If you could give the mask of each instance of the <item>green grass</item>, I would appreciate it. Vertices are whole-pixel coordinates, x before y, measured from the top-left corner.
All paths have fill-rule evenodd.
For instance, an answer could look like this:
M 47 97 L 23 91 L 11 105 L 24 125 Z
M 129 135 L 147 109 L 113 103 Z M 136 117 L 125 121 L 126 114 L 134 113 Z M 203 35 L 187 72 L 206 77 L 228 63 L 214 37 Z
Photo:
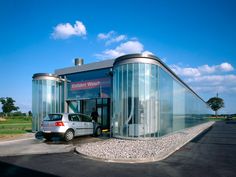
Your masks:
M 225 118 L 208 118 L 209 121 L 225 121 Z
M 226 118 L 221 117 L 217 118 L 213 117 L 208 118 L 209 121 L 227 121 Z M 236 120 L 236 117 L 233 117 L 232 120 Z
M 21 116 L 16 116 L 14 117 L 10 117 L 6 118 L 5 117 L 6 121 L 0 121 L 0 135 L 9 134 L 22 134 L 27 132 L 31 132 L 32 124 L 32 119 L 31 117 Z

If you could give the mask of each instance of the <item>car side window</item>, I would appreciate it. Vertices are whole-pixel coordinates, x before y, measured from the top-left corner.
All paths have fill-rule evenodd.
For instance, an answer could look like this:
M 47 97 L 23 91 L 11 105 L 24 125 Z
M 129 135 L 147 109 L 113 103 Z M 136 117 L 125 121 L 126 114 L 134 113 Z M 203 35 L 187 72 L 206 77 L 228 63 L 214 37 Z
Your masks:
M 81 117 L 80 119 L 79 115 L 75 114 L 70 114 L 69 116 L 69 120 L 72 121 L 78 121 L 76 122 L 81 121 Z
M 75 117 L 76 117 L 76 121 L 82 121 L 82 120 L 79 115 L 76 114 Z
M 81 118 L 83 122 L 91 122 L 93 120 L 88 116 L 84 115 L 80 115 Z

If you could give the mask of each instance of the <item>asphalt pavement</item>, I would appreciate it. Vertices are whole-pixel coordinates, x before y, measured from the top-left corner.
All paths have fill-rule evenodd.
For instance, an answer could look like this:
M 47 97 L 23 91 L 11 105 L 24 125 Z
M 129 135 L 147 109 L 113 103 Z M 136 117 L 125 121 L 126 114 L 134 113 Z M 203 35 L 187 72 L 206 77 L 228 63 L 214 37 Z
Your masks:
M 29 138 L 27 139 L 12 140 L 10 141 L 0 142 L 0 157 L 3 156 L 9 156 L 24 155 L 41 154 L 56 153 L 69 152 L 73 150 L 74 148 L 75 147 L 71 144 L 64 144 L 52 143 L 48 143 L 43 140 L 38 140 L 34 138 Z
M 51 154 L 32 155 L 0 157 L 0 177 L 11 176 L 64 176 L 71 177 L 75 176 L 88 177 L 107 177 L 111 176 L 134 177 L 142 177 L 140 176 L 151 177 L 157 176 L 162 177 L 236 177 L 236 121 L 228 121 L 226 122 L 217 122 L 206 132 L 198 136 L 166 159 L 159 162 L 137 164 L 111 163 L 86 159 L 75 153 L 70 151 L 70 152 Z
M 79 146 L 80 144 L 92 142 L 101 141 L 107 138 L 108 137 L 101 137 L 97 138 L 89 136 L 77 137 L 72 140 L 73 141 L 67 142 L 63 141 L 59 138 L 56 137 L 51 140 L 53 141 L 47 141 L 44 139 L 37 139 L 35 138 L 33 133 L 29 136 L 24 136 L 21 138 L 13 139 L 15 140 L 0 141 L 0 157 L 3 156 L 9 156 L 24 155 L 41 154 L 58 153 L 69 152 L 74 151 L 75 147 Z

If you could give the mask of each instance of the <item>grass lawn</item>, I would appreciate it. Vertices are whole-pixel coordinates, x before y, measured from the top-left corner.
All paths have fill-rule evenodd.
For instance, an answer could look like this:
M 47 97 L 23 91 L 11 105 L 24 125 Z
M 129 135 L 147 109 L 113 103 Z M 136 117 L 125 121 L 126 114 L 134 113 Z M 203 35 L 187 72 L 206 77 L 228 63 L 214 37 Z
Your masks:
M 208 120 L 211 121 L 227 121 L 226 118 L 222 117 L 214 118 L 216 117 L 209 117 Z M 232 120 L 236 120 L 236 117 L 233 117 Z
M 32 124 L 32 119 L 31 117 L 21 116 L 16 116 L 14 117 L 9 117 L 2 119 L 4 118 L 1 118 L 0 125 L 0 135 L 18 134 L 23 134 L 29 132 L 31 132 Z

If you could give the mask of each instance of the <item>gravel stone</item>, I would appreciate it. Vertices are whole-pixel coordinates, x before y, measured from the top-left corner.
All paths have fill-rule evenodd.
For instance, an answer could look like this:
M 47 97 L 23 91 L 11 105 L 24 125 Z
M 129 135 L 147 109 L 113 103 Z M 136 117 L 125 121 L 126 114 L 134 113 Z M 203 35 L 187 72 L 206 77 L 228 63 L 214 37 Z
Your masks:
M 163 136 L 159 138 L 148 139 L 142 138 L 144 139 L 135 139 L 137 140 L 111 138 L 106 140 L 90 143 L 83 144 L 77 147 L 76 150 L 79 153 L 92 158 L 111 161 L 118 162 L 141 162 L 156 161 L 164 159 L 187 143 L 199 134 L 214 124 L 214 122 L 209 122 L 202 124 L 189 128 L 176 132 Z

